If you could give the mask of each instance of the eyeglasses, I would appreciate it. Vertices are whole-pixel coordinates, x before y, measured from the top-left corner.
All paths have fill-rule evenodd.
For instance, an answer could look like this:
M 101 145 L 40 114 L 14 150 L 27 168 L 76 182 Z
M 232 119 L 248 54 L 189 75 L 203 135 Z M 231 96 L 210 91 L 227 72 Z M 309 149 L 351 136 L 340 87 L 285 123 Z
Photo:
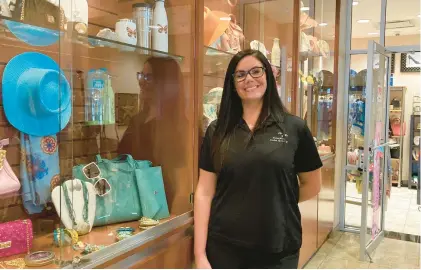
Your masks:
M 137 72 L 137 79 L 140 83 L 140 81 L 150 82 L 154 79 L 153 78 L 152 74 L 145 74 L 142 72 Z
M 244 71 L 240 70 L 241 71 L 236 71 L 233 75 L 234 79 L 236 82 L 240 82 L 245 80 L 248 74 L 253 78 L 258 78 L 262 76 L 265 72 L 265 68 L 263 67 L 254 67 L 248 71 Z
M 107 179 L 101 177 L 101 171 L 97 164 L 94 162 L 92 162 L 83 167 L 82 171 L 83 171 L 85 177 L 90 180 L 95 181 L 93 186 L 94 186 L 96 194 L 101 197 L 106 195 L 110 193 L 111 189 L 111 186 L 107 180 Z

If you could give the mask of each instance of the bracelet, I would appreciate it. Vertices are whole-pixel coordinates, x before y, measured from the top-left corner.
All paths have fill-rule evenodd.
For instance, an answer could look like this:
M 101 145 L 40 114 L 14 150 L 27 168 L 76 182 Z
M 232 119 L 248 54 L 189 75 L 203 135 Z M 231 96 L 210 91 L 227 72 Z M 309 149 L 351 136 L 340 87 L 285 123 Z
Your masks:
M 64 229 L 64 232 L 68 235 L 70 236 L 72 241 L 71 242 L 72 245 L 78 242 L 78 236 L 79 236 L 76 230 L 72 229 Z

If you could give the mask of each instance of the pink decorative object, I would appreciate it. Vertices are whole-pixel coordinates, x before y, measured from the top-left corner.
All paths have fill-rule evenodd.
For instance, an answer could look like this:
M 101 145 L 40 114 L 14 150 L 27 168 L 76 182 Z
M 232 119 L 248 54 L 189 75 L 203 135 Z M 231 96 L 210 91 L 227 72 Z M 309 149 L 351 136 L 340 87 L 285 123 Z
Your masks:
M 24 220 L 18 220 L 10 222 L 2 223 L 0 225 L 0 257 L 6 257 L 18 254 L 29 253 L 30 249 L 32 245 L 33 237 L 32 222 L 28 219 Z

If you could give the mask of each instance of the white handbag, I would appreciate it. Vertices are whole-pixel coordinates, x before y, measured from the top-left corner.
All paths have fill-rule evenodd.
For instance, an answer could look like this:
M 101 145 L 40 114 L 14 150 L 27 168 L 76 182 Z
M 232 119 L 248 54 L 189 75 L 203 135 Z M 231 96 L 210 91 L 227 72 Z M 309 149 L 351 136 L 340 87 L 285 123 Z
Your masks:
M 3 149 L 3 145 L 4 146 L 9 144 L 9 139 L 5 139 L 0 141 L 0 196 L 13 193 L 18 191 L 19 190 L 21 186 L 19 181 L 6 159 L 6 150 Z

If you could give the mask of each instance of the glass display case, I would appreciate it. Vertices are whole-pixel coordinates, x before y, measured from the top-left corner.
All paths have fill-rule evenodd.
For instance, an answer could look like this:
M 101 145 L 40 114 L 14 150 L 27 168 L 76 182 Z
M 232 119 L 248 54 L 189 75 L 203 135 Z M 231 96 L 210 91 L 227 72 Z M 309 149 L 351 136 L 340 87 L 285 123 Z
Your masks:
M 294 9 L 294 0 L 256 1 L 218 0 L 204 0 L 204 47 L 203 92 L 203 126 L 204 130 L 209 123 L 216 119 L 226 71 L 231 58 L 239 51 L 243 49 L 257 49 L 264 53 L 271 63 L 273 71 L 277 81 L 278 91 L 286 107 L 290 110 L 293 100 L 292 91 L 292 59 L 294 55 L 293 43 Z
M 176 227 L 191 223 L 191 195 L 193 191 L 195 134 L 194 77 L 195 19 L 195 1 L 162 0 L 145 2 L 139 1 L 56 0 L 12 1 L 0 0 L 0 76 L 2 80 L 0 106 L 1 115 L 0 224 L 0 266 L 7 268 L 32 266 L 45 268 L 72 267 L 94 268 L 111 261 L 117 263 L 127 257 L 129 252 L 169 232 Z
M 305 0 L 301 2 L 300 10 L 301 14 L 300 23 L 299 81 L 299 102 L 297 104 L 297 115 L 301 115 L 307 122 L 317 142 L 320 155 L 323 156 L 330 155 L 335 152 L 335 141 L 334 132 L 336 124 L 333 104 L 336 97 L 334 82 L 335 75 L 334 66 L 335 30 L 336 32 L 335 14 L 336 1 L 328 0 Z

